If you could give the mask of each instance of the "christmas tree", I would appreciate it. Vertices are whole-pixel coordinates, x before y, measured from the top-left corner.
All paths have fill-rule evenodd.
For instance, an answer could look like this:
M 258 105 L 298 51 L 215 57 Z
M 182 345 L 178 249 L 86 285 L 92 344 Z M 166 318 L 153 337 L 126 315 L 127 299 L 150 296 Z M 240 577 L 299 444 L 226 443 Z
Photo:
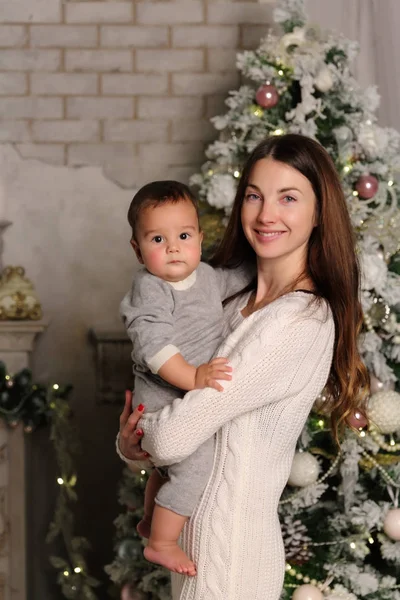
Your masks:
M 259 141 L 270 135 L 300 133 L 317 139 L 329 152 L 340 175 L 356 235 L 362 274 L 362 302 L 365 315 L 364 329 L 360 337 L 360 349 L 371 376 L 371 396 L 368 403 L 369 428 L 360 413 L 354 413 L 339 450 L 332 441 L 328 418 L 324 413 L 324 393 L 318 398 L 299 442 L 288 484 L 280 503 L 280 514 L 286 551 L 287 567 L 282 600 L 354 600 L 364 598 L 376 600 L 400 600 L 400 509 L 398 505 L 400 482 L 400 191 L 394 176 L 400 165 L 400 135 L 392 129 L 379 127 L 375 113 L 380 102 L 376 87 L 361 89 L 351 73 L 351 64 L 357 52 L 358 45 L 330 32 L 321 32 L 307 23 L 302 0 L 282 0 L 275 11 L 275 20 L 284 30 L 280 37 L 270 33 L 255 51 L 246 51 L 238 55 L 237 64 L 247 83 L 229 94 L 226 113 L 213 119 L 219 137 L 206 151 L 207 160 L 199 174 L 192 176 L 191 184 L 197 187 L 202 204 L 202 223 L 210 249 L 219 238 L 231 209 L 243 163 Z M 114 579 L 121 581 L 134 581 L 133 589 L 144 589 L 140 573 L 141 563 L 125 561 L 125 572 L 119 555 L 119 571 L 114 569 Z M 157 569 L 146 574 L 153 582 L 150 598 L 156 600 L 165 598 L 165 580 Z M 125 540 L 134 534 L 126 529 Z

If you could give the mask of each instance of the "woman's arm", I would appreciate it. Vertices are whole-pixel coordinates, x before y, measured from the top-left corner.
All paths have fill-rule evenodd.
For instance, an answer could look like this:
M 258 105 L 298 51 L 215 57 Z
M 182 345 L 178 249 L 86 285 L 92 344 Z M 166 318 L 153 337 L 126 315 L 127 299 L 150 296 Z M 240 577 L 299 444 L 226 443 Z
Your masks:
M 334 325 L 331 317 L 326 318 L 326 305 L 316 309 L 312 316 L 305 314 L 308 298 L 289 296 L 279 300 L 248 318 L 228 338 L 219 351 L 230 359 L 234 374 L 231 382 L 224 382 L 224 392 L 218 392 L 210 388 L 192 391 L 156 413 L 143 416 L 140 426 L 144 433 L 142 447 L 151 454 L 155 464 L 172 464 L 184 459 L 225 424 L 236 417 L 270 403 L 296 397 L 313 379 L 316 396 L 326 381 L 330 367 L 334 337 Z

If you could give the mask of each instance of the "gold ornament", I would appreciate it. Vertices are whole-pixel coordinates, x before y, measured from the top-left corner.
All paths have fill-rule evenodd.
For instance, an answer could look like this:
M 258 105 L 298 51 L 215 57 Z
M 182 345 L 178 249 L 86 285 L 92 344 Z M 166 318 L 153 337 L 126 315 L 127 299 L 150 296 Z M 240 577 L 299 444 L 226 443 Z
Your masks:
M 25 271 L 23 267 L 19 266 L 15 267 L 10 266 L 5 267 L 0 278 L 0 320 L 39 320 L 42 316 L 42 309 L 31 281 L 25 277 Z

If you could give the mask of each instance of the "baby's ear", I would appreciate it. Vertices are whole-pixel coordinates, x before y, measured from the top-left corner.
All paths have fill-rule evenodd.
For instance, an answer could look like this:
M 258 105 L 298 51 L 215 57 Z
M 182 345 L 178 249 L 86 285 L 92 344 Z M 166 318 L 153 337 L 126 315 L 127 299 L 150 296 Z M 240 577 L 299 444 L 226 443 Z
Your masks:
M 130 243 L 133 249 L 140 264 L 144 264 L 139 245 L 137 243 L 133 238 L 132 240 L 131 238 Z

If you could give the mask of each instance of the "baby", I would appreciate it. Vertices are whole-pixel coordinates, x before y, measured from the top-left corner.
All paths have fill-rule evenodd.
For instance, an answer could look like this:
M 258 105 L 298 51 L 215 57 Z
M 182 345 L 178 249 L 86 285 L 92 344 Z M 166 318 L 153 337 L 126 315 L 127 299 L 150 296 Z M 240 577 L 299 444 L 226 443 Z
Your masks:
M 133 198 L 128 213 L 128 220 L 132 230 L 131 244 L 139 261 L 144 267 L 135 274 L 132 287 L 121 302 L 121 314 L 133 345 L 132 355 L 135 378 L 135 404 L 142 404 L 148 412 L 157 411 L 190 390 L 209 387 L 222 391 L 221 381 L 231 379 L 231 369 L 226 358 L 212 358 L 222 339 L 223 315 L 222 300 L 242 290 L 250 282 L 251 276 L 242 269 L 214 269 L 201 261 L 201 247 L 203 236 L 200 228 L 197 201 L 187 186 L 176 181 L 156 181 L 141 188 Z M 172 571 L 194 576 L 196 572 L 195 565 L 179 547 L 178 540 L 184 526 L 200 499 L 210 475 L 214 450 L 214 439 L 209 439 L 192 455 L 180 463 L 163 468 L 159 466 L 152 471 L 146 487 L 143 519 L 138 526 L 139 534 L 149 538 L 144 554 L 147 560 L 161 565 Z

